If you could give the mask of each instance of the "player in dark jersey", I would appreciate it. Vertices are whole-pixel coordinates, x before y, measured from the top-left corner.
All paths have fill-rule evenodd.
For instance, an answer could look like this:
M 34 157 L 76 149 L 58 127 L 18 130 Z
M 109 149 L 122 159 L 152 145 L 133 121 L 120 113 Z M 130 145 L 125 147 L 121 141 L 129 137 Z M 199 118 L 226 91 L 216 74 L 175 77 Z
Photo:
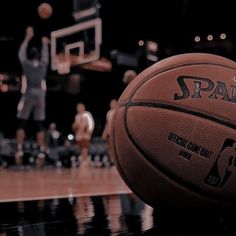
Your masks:
M 46 85 L 46 78 L 47 70 L 49 62 L 49 39 L 46 37 L 42 37 L 42 42 L 41 55 L 37 48 L 33 47 L 29 50 L 29 54 L 27 56 L 27 49 L 30 41 L 34 35 L 34 29 L 31 27 L 27 27 L 25 37 L 20 47 L 18 55 L 22 68 L 23 72 L 22 81 L 22 95 L 19 103 L 17 109 L 17 118 L 19 119 L 19 123 L 18 128 L 16 132 L 17 150 L 18 157 L 19 159 L 19 152 L 22 152 L 22 146 L 24 142 L 25 136 L 25 128 L 26 124 L 30 117 L 31 113 L 32 113 L 34 121 L 37 126 L 37 142 L 42 152 L 45 148 L 45 134 L 43 124 L 44 119 L 45 121 L 45 107 Z

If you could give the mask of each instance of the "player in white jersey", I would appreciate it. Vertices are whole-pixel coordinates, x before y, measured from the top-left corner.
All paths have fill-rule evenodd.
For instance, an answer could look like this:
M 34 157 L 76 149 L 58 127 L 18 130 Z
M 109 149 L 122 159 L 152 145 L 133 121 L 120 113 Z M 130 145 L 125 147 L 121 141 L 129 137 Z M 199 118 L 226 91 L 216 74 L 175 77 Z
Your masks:
M 76 142 L 81 153 L 81 158 L 80 160 L 82 165 L 86 166 L 88 163 L 88 152 L 91 139 L 94 128 L 94 121 L 93 117 L 91 113 L 87 111 L 85 105 L 82 103 L 78 103 L 77 106 L 77 113 L 75 117 L 75 119 L 73 123 L 72 128 L 75 133 L 76 138 Z

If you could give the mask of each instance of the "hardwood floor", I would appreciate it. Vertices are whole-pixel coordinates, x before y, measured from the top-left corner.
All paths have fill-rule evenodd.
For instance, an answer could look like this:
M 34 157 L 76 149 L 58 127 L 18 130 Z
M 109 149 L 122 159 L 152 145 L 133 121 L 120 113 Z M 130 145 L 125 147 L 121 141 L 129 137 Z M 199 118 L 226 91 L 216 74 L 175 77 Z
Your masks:
M 119 175 L 115 167 L 114 166 L 110 168 L 104 168 L 82 167 L 67 169 L 64 168 L 60 169 L 48 169 L 38 170 L 34 169 L 28 170 L 12 170 L 4 169 L 0 170 L 0 184 L 1 188 L 0 195 L 0 202 L 21 201 L 30 200 L 49 199 L 58 198 L 75 197 L 99 195 L 108 195 L 124 193 L 129 193 L 130 191 Z

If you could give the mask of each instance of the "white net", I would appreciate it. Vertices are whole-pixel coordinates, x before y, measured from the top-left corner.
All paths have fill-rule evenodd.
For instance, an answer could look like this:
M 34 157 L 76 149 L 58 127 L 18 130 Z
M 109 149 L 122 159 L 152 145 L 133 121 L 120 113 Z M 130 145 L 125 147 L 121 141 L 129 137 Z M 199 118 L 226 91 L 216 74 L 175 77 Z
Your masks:
M 66 74 L 70 73 L 70 68 L 71 64 L 69 59 L 67 58 L 62 59 L 64 60 L 57 60 L 56 67 L 58 74 Z

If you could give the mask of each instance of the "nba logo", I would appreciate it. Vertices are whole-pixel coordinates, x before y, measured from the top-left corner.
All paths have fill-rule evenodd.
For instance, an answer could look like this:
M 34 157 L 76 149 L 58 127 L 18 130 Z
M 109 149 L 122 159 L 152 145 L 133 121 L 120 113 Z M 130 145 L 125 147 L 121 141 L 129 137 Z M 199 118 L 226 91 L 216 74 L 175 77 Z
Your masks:
M 236 166 L 236 141 L 232 139 L 226 139 L 222 147 L 220 152 L 217 157 L 216 161 L 214 162 L 213 166 L 204 181 L 205 183 L 206 184 L 216 188 L 220 188 L 223 187 L 230 177 Z

